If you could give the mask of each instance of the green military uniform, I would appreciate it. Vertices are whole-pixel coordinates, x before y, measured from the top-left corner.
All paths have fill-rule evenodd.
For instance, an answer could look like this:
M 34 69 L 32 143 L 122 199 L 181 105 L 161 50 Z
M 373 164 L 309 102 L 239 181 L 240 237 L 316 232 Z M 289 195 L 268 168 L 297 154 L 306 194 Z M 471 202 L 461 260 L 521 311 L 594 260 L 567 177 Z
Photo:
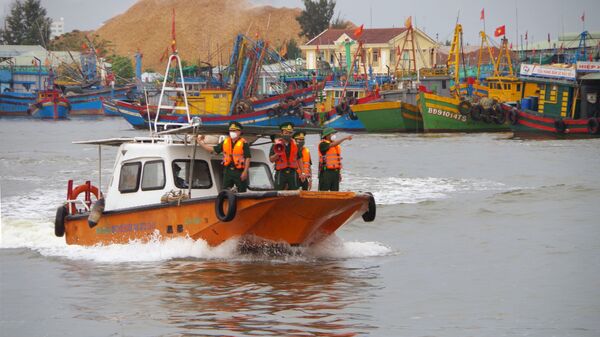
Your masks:
M 324 164 L 320 163 L 319 166 L 319 184 L 318 191 L 339 191 L 340 173 L 340 169 L 327 169 Z M 330 148 L 330 144 L 322 141 L 319 145 L 319 151 L 322 156 L 324 156 Z
M 235 167 L 234 160 L 229 160 L 229 164 L 223 167 L 223 189 L 228 189 L 237 186 L 238 192 L 247 192 L 249 176 L 245 181 L 240 178 L 245 169 L 239 169 Z M 237 141 L 231 144 L 231 150 L 235 149 L 236 144 L 243 139 L 240 135 L 243 127 L 240 123 L 234 121 L 229 123 L 229 131 L 241 132 L 237 134 Z M 244 161 L 248 158 L 251 158 L 250 148 L 248 142 L 244 142 L 242 149 L 243 153 Z M 214 153 L 219 154 L 223 152 L 223 141 L 212 148 Z
M 241 176 L 243 169 L 236 168 L 232 160 L 228 166 L 224 166 L 223 179 L 223 188 L 225 189 L 232 188 L 234 185 L 237 186 L 238 192 L 246 192 L 248 185 L 248 178 L 244 181 L 241 180 Z M 251 158 L 251 154 L 248 142 L 243 145 L 244 158 Z M 213 151 L 218 154 L 223 153 L 223 143 L 214 146 Z M 240 140 L 239 138 L 233 145 L 232 143 L 232 149 Z
M 275 190 L 295 190 L 299 189 L 298 182 L 299 178 L 296 169 L 290 168 L 280 170 L 276 170 L 275 177 Z M 289 157 L 291 150 L 291 140 L 285 147 L 285 152 L 287 157 Z M 273 144 L 270 149 L 269 156 L 273 156 L 275 153 Z M 297 158 L 299 161 L 302 157 L 300 149 L 298 152 Z

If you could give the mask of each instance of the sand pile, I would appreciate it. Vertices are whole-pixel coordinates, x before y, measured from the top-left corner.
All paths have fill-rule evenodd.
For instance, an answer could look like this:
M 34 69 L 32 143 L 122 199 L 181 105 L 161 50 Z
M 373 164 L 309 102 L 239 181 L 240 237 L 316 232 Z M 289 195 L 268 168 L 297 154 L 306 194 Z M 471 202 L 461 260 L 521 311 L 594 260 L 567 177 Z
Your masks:
M 299 38 L 300 27 L 295 18 L 302 10 L 298 8 L 276 8 L 269 6 L 254 6 L 246 0 L 140 0 L 123 14 L 110 19 L 96 32 L 100 37 L 113 43 L 117 54 L 131 57 L 138 49 L 144 54 L 143 63 L 144 70 L 150 68 L 163 73 L 167 62 L 160 59 L 171 42 L 171 24 L 173 7 L 175 9 L 176 27 L 176 38 L 178 50 L 183 59 L 195 64 L 198 60 L 210 62 L 215 65 L 228 63 L 234 39 L 238 33 L 244 33 L 254 39 L 256 34 L 270 42 L 271 46 L 279 47 L 285 41 L 293 38 L 300 44 L 305 41 Z

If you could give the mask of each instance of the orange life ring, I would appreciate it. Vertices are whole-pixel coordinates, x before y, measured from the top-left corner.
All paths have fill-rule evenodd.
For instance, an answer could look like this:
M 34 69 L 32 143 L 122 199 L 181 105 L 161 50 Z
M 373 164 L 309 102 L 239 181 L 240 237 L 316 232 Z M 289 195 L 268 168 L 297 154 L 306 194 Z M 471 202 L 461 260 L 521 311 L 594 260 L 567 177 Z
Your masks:
M 93 194 L 96 198 L 97 200 L 99 197 L 99 193 L 98 188 L 92 185 L 83 184 L 74 188 L 71 193 L 71 199 L 76 199 L 79 194 L 88 190 L 88 186 L 89 186 L 89 190 L 91 194 Z
M 99 193 L 98 188 L 92 185 L 84 184 L 83 184 L 76 187 L 71 191 L 70 200 L 75 200 L 78 196 L 80 194 L 89 190 L 91 194 L 95 196 L 97 201 L 99 198 Z M 70 213 L 73 214 L 77 211 L 76 210 L 75 206 L 72 202 L 69 207 L 70 209 Z

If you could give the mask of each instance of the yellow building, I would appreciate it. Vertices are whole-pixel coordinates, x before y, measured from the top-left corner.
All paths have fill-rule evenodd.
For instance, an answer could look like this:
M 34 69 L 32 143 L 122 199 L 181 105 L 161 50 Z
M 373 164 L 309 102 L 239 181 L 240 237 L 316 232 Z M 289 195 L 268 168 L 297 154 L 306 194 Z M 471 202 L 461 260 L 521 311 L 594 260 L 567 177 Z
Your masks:
M 363 51 L 358 57 L 358 73 L 363 73 L 366 68 L 368 73 L 370 65 L 374 74 L 386 74 L 393 71 L 398 63 L 397 70 L 407 70 L 413 68 L 415 60 L 411 52 L 412 46 L 411 39 L 406 37 L 408 29 L 404 28 L 385 28 L 363 29 L 358 39 L 355 35 L 355 29 L 327 29 L 304 45 L 300 47 L 306 60 L 306 66 L 308 70 L 317 69 L 319 60 L 326 62 L 332 67 L 346 67 L 346 44 L 350 44 L 351 59 L 353 58 L 358 47 L 358 40 L 363 42 Z M 416 64 L 416 69 L 433 67 L 437 54 L 437 42 L 415 27 L 414 31 Z M 406 41 L 402 55 L 398 55 Z

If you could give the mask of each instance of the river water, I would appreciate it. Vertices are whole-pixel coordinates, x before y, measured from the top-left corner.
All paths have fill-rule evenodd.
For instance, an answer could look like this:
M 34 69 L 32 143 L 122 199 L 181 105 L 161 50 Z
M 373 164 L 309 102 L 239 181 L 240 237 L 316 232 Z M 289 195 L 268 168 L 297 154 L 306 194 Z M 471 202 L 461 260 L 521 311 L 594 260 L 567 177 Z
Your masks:
M 147 134 L 133 130 L 121 119 L 80 118 L 67 121 L 38 121 L 19 119 L 0 119 L 0 179 L 1 207 L 0 248 L 0 336 L 416 336 L 600 336 L 600 140 L 534 141 L 511 139 L 511 134 L 357 135 L 343 146 L 344 170 L 342 189 L 372 191 L 377 201 L 377 220 L 369 224 L 358 220 L 339 229 L 337 235 L 315 247 L 281 255 L 240 254 L 233 240 L 213 249 L 202 242 L 181 239 L 164 242 L 93 247 L 68 246 L 53 234 L 54 213 L 65 197 L 67 179 L 98 181 L 98 152 L 96 147 L 73 145 L 71 141 Z M 109 181 L 116 149 L 102 150 L 103 187 Z M 312 135 L 306 140 L 314 155 L 318 139 Z

